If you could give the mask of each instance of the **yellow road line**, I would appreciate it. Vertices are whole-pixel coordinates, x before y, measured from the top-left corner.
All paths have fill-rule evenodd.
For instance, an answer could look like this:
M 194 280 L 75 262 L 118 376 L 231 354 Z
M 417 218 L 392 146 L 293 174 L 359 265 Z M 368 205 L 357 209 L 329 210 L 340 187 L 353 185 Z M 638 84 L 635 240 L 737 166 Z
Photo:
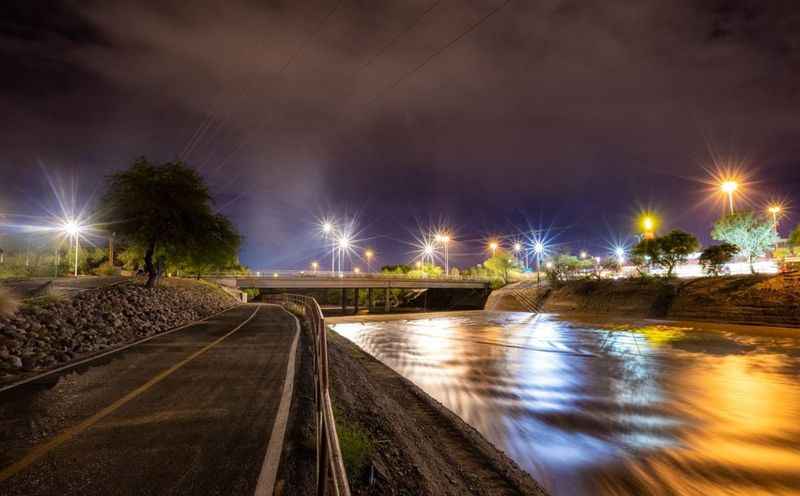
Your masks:
M 85 431 L 98 422 L 148 390 L 188 363 L 206 352 L 237 331 L 255 317 L 260 307 L 256 307 L 253 314 L 232 330 L 176 364 L 161 372 L 145 383 L 82 422 L 60 433 L 50 440 L 33 448 L 20 460 L 0 471 L 0 482 L 7 480 L 28 467 L 56 448 Z

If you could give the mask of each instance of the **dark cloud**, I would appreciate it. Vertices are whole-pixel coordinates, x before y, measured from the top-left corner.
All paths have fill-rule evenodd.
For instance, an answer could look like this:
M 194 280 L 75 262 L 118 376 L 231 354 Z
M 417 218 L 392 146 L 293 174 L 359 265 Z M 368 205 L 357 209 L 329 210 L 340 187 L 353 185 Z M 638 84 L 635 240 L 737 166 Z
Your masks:
M 625 231 L 634 205 L 659 204 L 671 223 L 704 234 L 715 215 L 712 206 L 700 206 L 704 186 L 690 179 L 703 176 L 713 153 L 750 158 L 765 196 L 790 196 L 798 189 L 800 50 L 800 9 L 791 1 L 730 1 L 649 0 L 512 2 L 424 66 L 420 65 L 483 16 L 503 4 L 503 0 L 340 2 L 181 1 L 141 2 L 111 0 L 83 2 L 11 2 L 1 7 L 0 48 L 6 75 L 0 82 L 0 162 L 6 203 L 41 191 L 40 162 L 50 169 L 76 171 L 91 189 L 105 174 L 144 154 L 156 159 L 183 158 L 203 171 L 219 197 L 219 205 L 237 221 L 248 238 L 244 259 L 254 265 L 301 265 L 320 254 L 309 236 L 311 218 L 328 209 L 361 212 L 370 236 L 404 237 L 419 219 L 446 217 L 471 238 L 528 222 L 571 226 L 562 239 L 598 246 L 610 231 Z M 407 250 L 381 238 L 374 241 L 391 259 L 401 259 Z

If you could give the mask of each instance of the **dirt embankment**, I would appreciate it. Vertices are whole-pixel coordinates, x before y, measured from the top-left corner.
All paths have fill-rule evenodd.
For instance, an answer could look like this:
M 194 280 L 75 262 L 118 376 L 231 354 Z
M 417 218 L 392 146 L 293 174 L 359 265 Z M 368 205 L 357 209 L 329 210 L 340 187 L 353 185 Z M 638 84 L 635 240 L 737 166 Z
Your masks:
M 541 495 L 546 494 L 529 475 L 489 443 L 476 431 L 413 384 L 334 332 L 329 332 L 330 369 L 337 425 L 353 494 L 358 495 Z
M 749 324 L 800 327 L 800 272 L 770 276 L 764 275 L 703 278 L 688 280 L 636 279 L 624 280 L 597 280 L 575 281 L 551 290 L 544 299 L 541 310 L 548 313 L 609 315 L 650 318 L 665 318 L 679 320 L 697 320 Z M 513 309 L 504 307 L 497 310 Z

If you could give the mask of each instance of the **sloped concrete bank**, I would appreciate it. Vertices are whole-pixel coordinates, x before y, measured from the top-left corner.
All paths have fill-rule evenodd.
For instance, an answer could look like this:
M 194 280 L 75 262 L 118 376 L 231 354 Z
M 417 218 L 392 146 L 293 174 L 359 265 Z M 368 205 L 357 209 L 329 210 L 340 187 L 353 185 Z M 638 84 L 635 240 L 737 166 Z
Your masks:
M 663 281 L 659 279 L 599 280 L 574 281 L 550 290 L 525 289 L 530 299 L 542 299 L 541 311 L 549 313 L 607 315 L 631 317 L 708 321 L 742 324 L 800 327 L 800 273 L 769 275 L 736 276 Z M 517 310 L 515 305 L 496 305 L 495 310 Z
M 47 295 L 25 301 L 12 315 L 0 316 L 0 384 L 12 382 L 33 374 L 51 369 L 78 359 L 146 337 L 207 317 L 236 304 L 236 300 L 218 287 L 207 283 L 185 280 L 169 279 L 156 288 L 148 289 L 136 282 L 126 282 L 109 287 L 86 290 L 70 298 L 54 295 Z

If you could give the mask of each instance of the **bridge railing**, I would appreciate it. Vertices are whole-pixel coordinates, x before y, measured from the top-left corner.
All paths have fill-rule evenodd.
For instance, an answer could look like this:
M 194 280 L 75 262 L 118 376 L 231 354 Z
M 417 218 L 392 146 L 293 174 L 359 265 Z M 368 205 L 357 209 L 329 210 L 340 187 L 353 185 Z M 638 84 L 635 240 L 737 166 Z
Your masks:
M 321 309 L 314 298 L 302 295 L 280 294 L 266 296 L 266 302 L 278 304 L 290 311 L 304 316 L 309 324 L 313 339 L 314 359 L 314 374 L 316 409 L 317 454 L 316 466 L 317 496 L 350 496 L 350 491 L 337 434 L 330 393 L 326 327 Z
M 246 273 L 224 273 L 226 272 L 202 274 L 202 277 L 251 278 L 324 278 L 365 279 L 430 280 L 453 281 L 467 281 L 486 282 L 491 279 L 487 277 L 462 275 L 416 275 L 410 276 L 406 274 L 375 272 L 360 272 L 350 271 L 344 272 L 332 271 L 282 270 L 259 270 Z

